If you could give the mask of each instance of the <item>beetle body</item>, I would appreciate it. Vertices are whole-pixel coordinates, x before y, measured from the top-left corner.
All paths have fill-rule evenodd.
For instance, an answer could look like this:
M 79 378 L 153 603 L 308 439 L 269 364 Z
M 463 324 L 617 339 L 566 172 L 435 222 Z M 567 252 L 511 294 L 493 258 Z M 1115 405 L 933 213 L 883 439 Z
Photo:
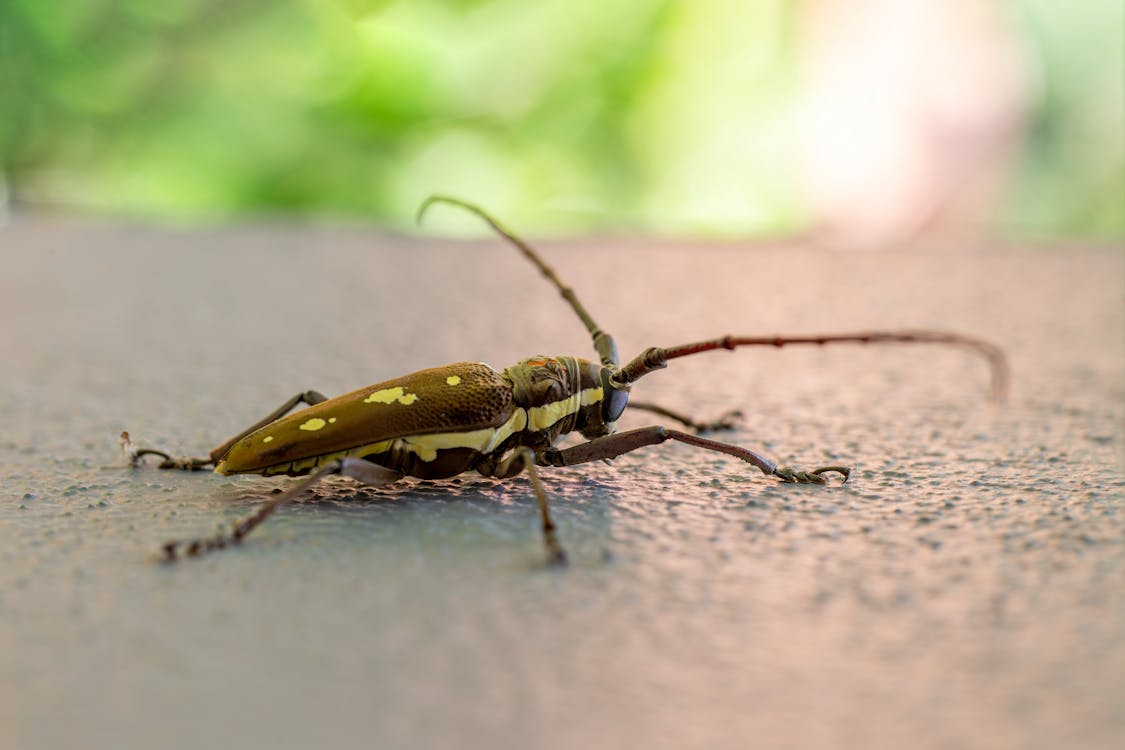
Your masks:
M 499 459 L 520 445 L 538 452 L 553 446 L 563 435 L 576 430 L 589 439 L 612 433 L 624 400 L 604 401 L 602 366 L 578 357 L 531 357 L 500 372 L 484 363 L 465 362 L 429 369 L 373 385 L 321 402 L 272 422 L 235 442 L 217 462 L 216 471 L 221 474 L 304 475 L 331 461 L 353 456 L 418 479 L 442 479 L 473 470 L 491 476 Z M 617 409 L 617 414 L 607 414 L 602 402 Z
M 213 465 L 219 474 L 309 475 L 218 536 L 166 543 L 163 550 L 168 561 L 220 548 L 240 541 L 279 507 L 295 498 L 325 476 L 341 475 L 378 487 L 407 476 L 439 480 L 470 471 L 502 479 L 526 472 L 535 490 L 549 562 L 567 561 L 549 513 L 548 497 L 538 477 L 536 466 L 573 466 L 606 459 L 671 440 L 736 457 L 783 481 L 823 484 L 829 471 L 848 479 L 850 469 L 836 465 L 803 472 L 780 466 L 749 449 L 657 425 L 617 434 L 616 423 L 628 404 L 631 385 L 649 373 L 665 368 L 669 360 L 705 352 L 753 346 L 821 345 L 833 343 L 926 343 L 961 346 L 986 356 L 992 365 L 994 394 L 1003 394 L 1008 369 L 1002 351 L 991 343 L 961 334 L 927 330 L 862 332 L 795 336 L 728 336 L 669 347 L 650 347 L 622 365 L 613 338 L 599 327 L 575 295 L 533 249 L 477 207 L 454 198 L 435 196 L 424 203 L 421 212 L 436 201 L 458 206 L 475 213 L 524 254 L 556 288 L 589 332 L 599 361 L 570 356 L 528 358 L 500 372 L 483 363 L 464 362 L 423 370 L 330 399 L 315 391 L 300 392 L 264 418 L 202 457 L 173 457 L 161 451 L 134 447 L 127 433 L 122 433 L 122 446 L 134 465 L 147 454 L 162 457 L 161 468 L 195 470 Z M 732 426 L 727 418 L 705 424 L 654 404 L 633 402 L 633 407 L 676 420 L 699 432 Z M 560 450 L 555 444 L 571 431 L 581 434 L 588 441 Z M 292 412 L 302 402 L 309 408 Z

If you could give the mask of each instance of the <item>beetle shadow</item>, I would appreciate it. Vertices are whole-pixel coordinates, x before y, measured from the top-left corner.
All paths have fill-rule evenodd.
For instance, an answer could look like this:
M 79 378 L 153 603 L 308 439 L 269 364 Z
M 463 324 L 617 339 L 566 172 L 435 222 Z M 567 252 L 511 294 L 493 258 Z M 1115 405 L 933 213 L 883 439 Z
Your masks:
M 538 511 L 534 490 L 526 476 L 503 480 L 480 476 L 460 476 L 443 480 L 423 480 L 408 478 L 384 487 L 365 486 L 345 478 L 327 478 L 278 511 L 293 520 L 319 515 L 379 525 L 379 520 L 397 520 L 409 527 L 412 520 L 427 518 L 434 524 L 466 524 L 476 529 L 488 528 L 484 535 L 499 545 L 518 540 L 534 547 L 539 546 Z M 593 479 L 586 475 L 569 476 L 553 474 L 544 482 L 551 501 L 552 515 L 574 559 L 607 561 L 612 560 L 614 501 L 624 489 L 619 482 Z M 259 486 L 233 488 L 226 501 L 238 505 L 240 514 L 249 514 L 258 505 L 285 491 L 286 487 Z

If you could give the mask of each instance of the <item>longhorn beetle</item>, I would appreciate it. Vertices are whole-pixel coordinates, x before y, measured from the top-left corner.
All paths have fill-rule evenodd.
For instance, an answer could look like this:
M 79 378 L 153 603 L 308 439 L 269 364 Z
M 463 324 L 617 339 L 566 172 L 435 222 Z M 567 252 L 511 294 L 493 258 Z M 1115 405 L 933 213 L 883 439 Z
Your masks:
M 616 433 L 616 424 L 628 404 L 631 384 L 674 359 L 709 351 L 743 347 L 841 343 L 935 343 L 965 347 L 986 357 L 990 363 L 994 396 L 1003 396 L 1009 374 L 1004 354 L 996 345 L 967 335 L 929 330 L 902 330 L 802 336 L 726 337 L 669 347 L 651 347 L 621 366 L 614 339 L 597 325 L 573 292 L 531 247 L 479 207 L 456 198 L 438 195 L 429 198 L 419 207 L 418 222 L 433 203 L 445 203 L 474 213 L 517 249 L 552 283 L 589 331 L 599 361 L 571 356 L 532 356 L 500 372 L 483 363 L 463 362 L 416 372 L 329 399 L 312 389 L 295 395 L 263 419 L 212 450 L 207 457 L 173 457 L 162 451 L 137 447 L 125 432 L 121 437 L 122 449 L 134 467 L 146 454 L 159 456 L 161 469 L 196 470 L 212 466 L 220 475 L 247 473 L 306 477 L 215 537 L 170 541 L 163 546 L 164 559 L 169 562 L 236 544 L 281 507 L 327 476 L 339 474 L 376 487 L 407 477 L 445 479 L 472 470 L 489 477 L 509 478 L 527 471 L 538 505 L 548 563 L 565 565 L 567 558 L 550 515 L 548 496 L 538 476 L 537 466 L 570 466 L 605 459 L 670 440 L 733 456 L 784 482 L 825 484 L 825 474 L 835 472 L 847 482 L 850 468 L 830 465 L 807 472 L 780 466 L 753 451 L 658 425 Z M 698 431 L 731 426 L 727 418 L 707 425 L 658 406 L 634 401 L 632 406 L 668 417 Z M 570 432 L 577 432 L 588 441 L 562 450 L 555 445 Z M 289 414 L 301 402 L 309 408 Z

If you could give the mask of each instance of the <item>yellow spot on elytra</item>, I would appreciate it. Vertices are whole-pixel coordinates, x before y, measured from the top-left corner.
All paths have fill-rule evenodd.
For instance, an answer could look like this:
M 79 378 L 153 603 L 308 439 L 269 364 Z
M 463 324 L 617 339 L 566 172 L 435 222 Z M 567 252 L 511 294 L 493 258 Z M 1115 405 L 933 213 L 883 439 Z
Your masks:
M 274 440 L 274 436 L 267 436 L 263 439 L 263 443 L 268 443 Z
M 461 383 L 461 379 L 458 375 L 453 375 L 446 378 L 446 383 L 451 386 L 455 386 Z
M 336 422 L 338 418 L 332 417 L 327 421 L 331 424 Z
M 402 397 L 404 393 L 404 389 L 400 387 L 396 387 L 373 392 L 364 401 L 364 403 L 379 403 L 388 404 Z
M 322 429 L 327 424 L 325 420 L 320 418 L 311 418 L 303 424 L 299 426 L 299 430 L 314 431 Z
M 403 405 L 409 405 L 415 402 L 419 397 L 415 394 L 405 394 L 403 387 L 395 387 L 374 392 L 364 399 L 364 403 L 374 403 L 389 404 L 396 401 Z

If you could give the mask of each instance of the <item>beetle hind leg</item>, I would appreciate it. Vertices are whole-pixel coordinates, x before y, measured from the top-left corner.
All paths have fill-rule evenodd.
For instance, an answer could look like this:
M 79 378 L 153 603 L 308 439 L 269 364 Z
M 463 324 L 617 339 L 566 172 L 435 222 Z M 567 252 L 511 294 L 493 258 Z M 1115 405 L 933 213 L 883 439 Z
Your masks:
M 120 439 L 121 450 L 131 465 L 135 467 L 145 456 L 153 455 L 162 459 L 158 469 L 173 469 L 195 471 L 213 466 L 229 451 L 230 447 L 246 436 L 284 416 L 301 403 L 311 406 L 324 401 L 328 398 L 316 390 L 307 390 L 293 396 L 268 415 L 212 450 L 208 457 L 176 457 L 160 450 L 138 447 L 132 440 L 128 432 L 122 432 Z
M 380 486 L 390 484 L 402 478 L 403 474 L 365 460 L 351 457 L 332 461 L 288 490 L 261 505 L 248 516 L 234 523 L 229 530 L 215 536 L 166 542 L 162 547 L 164 562 L 174 562 L 183 557 L 193 557 L 238 543 L 271 515 L 281 506 L 293 500 L 326 476 L 337 475 L 346 476 L 367 485 Z
M 141 448 L 134 443 L 129 432 L 123 431 L 120 436 L 119 443 L 123 454 L 128 461 L 130 466 L 135 467 L 140 463 L 145 456 L 156 456 L 161 459 L 158 469 L 175 469 L 189 471 L 196 471 L 204 469 L 213 463 L 211 457 L 176 457 L 157 449 Z
M 210 452 L 210 463 L 216 463 L 225 455 L 233 445 L 248 435 L 286 415 L 301 403 L 311 406 L 326 401 L 327 397 L 315 390 L 308 390 L 296 394 L 289 399 L 268 415 L 228 440 Z

